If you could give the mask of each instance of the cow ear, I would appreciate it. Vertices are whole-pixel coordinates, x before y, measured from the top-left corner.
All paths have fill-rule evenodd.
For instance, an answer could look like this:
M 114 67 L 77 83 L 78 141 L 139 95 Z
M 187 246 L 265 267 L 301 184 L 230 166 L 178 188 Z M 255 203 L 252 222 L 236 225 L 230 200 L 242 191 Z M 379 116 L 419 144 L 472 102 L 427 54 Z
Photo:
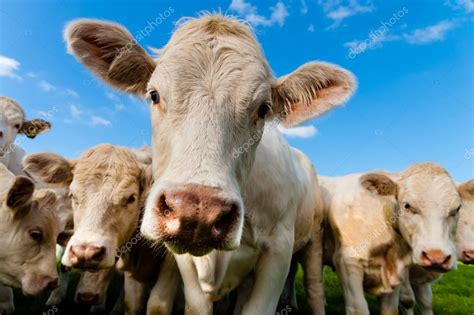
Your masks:
M 72 54 L 91 71 L 107 83 L 123 91 L 134 93 L 141 96 L 145 93 L 147 84 L 154 70 L 156 65 L 154 61 L 137 42 L 129 32 L 123 27 L 117 24 L 98 20 L 86 19 L 80 19 L 70 22 L 66 27 L 64 33 L 64 37 L 68 47 L 68 51 Z
M 18 131 L 22 134 L 23 134 L 29 138 L 34 138 L 39 134 L 45 132 L 51 128 L 51 123 L 42 119 L 31 119 L 33 120 L 24 121 L 20 130 Z
M 67 244 L 72 236 L 73 236 L 74 231 L 72 230 L 65 230 L 61 232 L 60 232 L 57 238 L 57 244 L 64 247 L 68 245 Z
M 60 184 L 67 186 L 73 181 L 73 170 L 75 165 L 74 161 L 66 159 L 54 153 L 40 153 L 28 155 L 23 159 L 23 166 L 25 171 L 45 182 L 51 184 Z
M 310 62 L 302 66 L 290 74 L 280 78 L 276 81 L 272 87 L 272 100 L 274 111 L 279 116 L 281 121 L 285 127 L 289 127 L 297 125 L 311 118 L 321 115 L 336 106 L 341 105 L 351 96 L 356 87 L 356 80 L 352 73 L 338 66 L 329 63 L 321 62 Z
M 467 200 L 474 201 L 474 179 L 471 180 L 462 184 L 458 186 L 459 193 L 462 199 Z
M 395 197 L 398 195 L 398 185 L 387 176 L 382 174 L 376 173 L 369 173 L 364 175 L 360 178 L 360 182 L 363 187 L 367 190 L 382 196 L 387 196 L 391 195 Z
M 31 203 L 34 190 L 35 186 L 31 179 L 23 176 L 17 176 L 8 192 L 6 203 L 8 207 L 12 209 L 16 212 L 23 210 L 28 207 Z

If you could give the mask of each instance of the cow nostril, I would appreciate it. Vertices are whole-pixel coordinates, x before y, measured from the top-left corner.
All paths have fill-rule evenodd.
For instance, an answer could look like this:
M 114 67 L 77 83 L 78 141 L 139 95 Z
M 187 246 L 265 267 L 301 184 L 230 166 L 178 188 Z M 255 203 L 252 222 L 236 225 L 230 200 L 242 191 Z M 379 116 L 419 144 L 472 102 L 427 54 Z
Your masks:
M 162 194 L 159 199 L 158 202 L 157 209 L 159 214 L 165 218 L 171 216 L 171 215 L 174 211 L 171 207 L 166 201 L 166 197 L 165 194 Z
M 239 215 L 239 211 L 237 203 L 233 203 L 230 208 L 227 212 L 221 214 L 214 224 L 213 227 L 213 231 L 216 236 L 221 236 L 226 234 L 237 220 Z
M 3 136 L 3 132 L 1 130 L 0 132 L 0 138 L 4 137 Z
M 49 282 L 48 283 L 45 289 L 49 292 L 54 290 L 58 285 L 58 279 L 56 279 L 58 278 L 54 279 Z
M 94 252 L 91 257 L 91 259 L 99 260 L 100 259 L 104 256 L 106 252 L 106 248 L 104 247 L 94 247 L 93 252 L 94 250 Z
M 445 259 L 442 264 L 447 264 L 451 259 L 451 255 L 447 255 Z

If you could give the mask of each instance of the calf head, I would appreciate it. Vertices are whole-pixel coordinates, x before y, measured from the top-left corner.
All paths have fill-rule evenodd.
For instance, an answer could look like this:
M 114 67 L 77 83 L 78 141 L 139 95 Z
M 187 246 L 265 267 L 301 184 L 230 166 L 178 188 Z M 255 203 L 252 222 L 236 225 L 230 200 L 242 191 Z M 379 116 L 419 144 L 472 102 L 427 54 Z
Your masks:
M 474 264 L 474 180 L 471 180 L 459 186 L 459 190 L 463 204 L 460 210 L 458 226 L 456 232 L 456 236 L 455 241 L 458 253 L 459 260 L 466 264 Z
M 56 268 L 56 243 L 59 233 L 59 221 L 55 213 L 56 195 L 52 190 L 44 189 L 35 191 L 33 182 L 28 178 L 20 176 L 14 176 L 0 163 L 0 214 L 1 218 L 0 223 L 0 282 L 10 286 L 22 288 L 23 292 L 30 295 L 34 295 L 54 289 L 57 283 L 58 274 Z
M 395 210 L 393 214 L 393 221 L 396 222 L 395 226 L 412 249 L 412 259 L 415 264 L 438 271 L 447 271 L 456 267 L 456 254 L 454 242 L 454 236 L 461 206 L 461 200 L 456 186 L 446 171 L 441 167 L 432 163 L 420 163 L 412 166 L 403 172 L 395 176 L 382 173 L 369 173 L 361 177 L 361 183 L 363 187 L 377 194 L 393 200 Z
M 96 75 L 114 87 L 149 99 L 151 106 L 153 165 L 154 184 L 147 203 L 141 232 L 149 238 L 164 242 L 175 253 L 189 252 L 194 255 L 204 255 L 213 249 L 232 250 L 239 245 L 243 227 L 244 210 L 241 192 L 253 164 L 255 151 L 263 132 L 265 121 L 272 120 L 291 126 L 323 113 L 347 100 L 354 88 L 355 80 L 349 72 L 337 66 L 321 62 L 310 62 L 288 75 L 275 81 L 254 35 L 247 26 L 230 18 L 217 15 L 188 20 L 177 29 L 156 60 L 152 59 L 125 28 L 117 24 L 95 20 L 77 20 L 70 23 L 65 30 L 65 38 L 70 52 Z
M 47 183 L 58 184 L 68 187 L 72 201 L 74 228 L 74 233 L 67 245 L 65 254 L 62 259 L 62 263 L 66 266 L 85 269 L 92 269 L 111 268 L 115 263 L 117 249 L 125 244 L 136 231 L 147 188 L 150 184 L 146 165 L 139 163 L 135 155 L 129 149 L 107 145 L 100 145 L 88 150 L 77 160 L 69 160 L 52 153 L 33 154 L 26 157 L 23 162 L 25 170 Z
M 23 134 L 30 138 L 35 138 L 37 134 L 41 133 L 47 130 L 51 127 L 50 123 L 41 119 L 25 120 L 25 113 L 21 106 L 14 100 L 0 95 L 0 156 L 8 153 L 12 149 L 11 145 L 12 145 L 18 133 Z

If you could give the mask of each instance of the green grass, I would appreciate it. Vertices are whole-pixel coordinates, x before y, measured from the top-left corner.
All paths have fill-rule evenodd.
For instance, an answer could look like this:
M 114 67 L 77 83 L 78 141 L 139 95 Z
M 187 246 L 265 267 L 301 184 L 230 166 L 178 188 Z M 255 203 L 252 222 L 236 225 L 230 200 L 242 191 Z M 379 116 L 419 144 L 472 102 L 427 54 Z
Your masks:
M 459 270 L 448 273 L 439 281 L 433 286 L 434 304 L 434 313 L 444 315 L 474 315 L 474 266 L 468 266 L 459 264 Z M 327 314 L 344 314 L 344 301 L 338 278 L 329 268 L 325 268 L 325 290 L 327 302 L 326 310 Z M 15 295 L 16 314 L 27 315 L 42 314 L 49 309 L 44 307 L 45 297 L 40 298 L 24 297 L 17 291 Z M 58 307 L 59 311 L 54 313 L 54 315 L 65 314 L 71 315 L 80 314 L 85 314 L 85 310 L 80 308 L 73 303 L 74 297 L 73 293 L 79 276 L 75 273 L 72 277 L 72 284 L 68 289 L 68 297 L 66 302 Z M 310 314 L 306 299 L 302 282 L 302 273 L 300 269 L 297 276 L 297 291 L 299 307 L 299 311 L 291 311 L 287 315 L 304 314 Z M 113 301 L 118 295 L 118 283 L 119 279 L 115 279 L 109 291 L 109 297 L 107 307 L 110 310 L 113 306 Z M 367 296 L 371 313 L 375 314 L 379 314 L 379 307 L 377 299 L 371 296 Z

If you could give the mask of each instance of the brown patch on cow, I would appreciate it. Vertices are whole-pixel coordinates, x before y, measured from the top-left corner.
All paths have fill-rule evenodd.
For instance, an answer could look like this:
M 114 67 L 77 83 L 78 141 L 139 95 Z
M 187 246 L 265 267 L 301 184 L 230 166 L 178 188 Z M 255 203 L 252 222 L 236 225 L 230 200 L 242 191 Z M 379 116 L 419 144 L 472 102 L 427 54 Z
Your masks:
M 363 187 L 371 192 L 376 193 L 382 196 L 386 196 L 390 195 L 397 196 L 398 192 L 398 187 L 396 183 L 391 180 L 388 176 L 382 174 L 372 173 L 363 175 L 360 179 L 360 182 Z
M 474 201 L 474 179 L 460 185 L 458 189 L 461 197 L 463 200 Z

